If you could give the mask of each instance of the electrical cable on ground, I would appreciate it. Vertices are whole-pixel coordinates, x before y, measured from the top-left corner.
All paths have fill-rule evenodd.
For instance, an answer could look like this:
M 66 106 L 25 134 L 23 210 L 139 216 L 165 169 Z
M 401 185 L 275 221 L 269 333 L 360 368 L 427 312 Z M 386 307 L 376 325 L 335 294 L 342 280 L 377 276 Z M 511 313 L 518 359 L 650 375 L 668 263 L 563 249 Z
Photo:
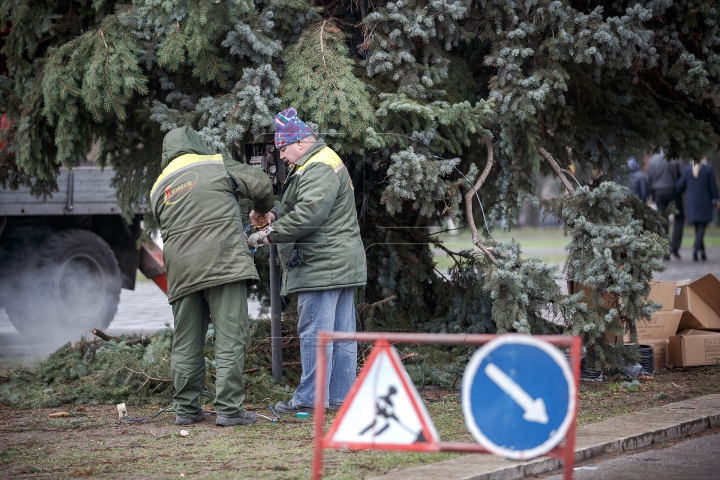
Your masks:
M 166 410 L 164 407 L 172 402 L 170 401 L 167 402 L 163 403 L 160 407 L 159 411 L 152 416 L 147 418 L 125 417 L 122 418 L 122 421 L 126 422 L 137 423 L 146 423 L 151 420 L 155 419 L 157 417 L 162 413 L 175 413 L 174 407 Z

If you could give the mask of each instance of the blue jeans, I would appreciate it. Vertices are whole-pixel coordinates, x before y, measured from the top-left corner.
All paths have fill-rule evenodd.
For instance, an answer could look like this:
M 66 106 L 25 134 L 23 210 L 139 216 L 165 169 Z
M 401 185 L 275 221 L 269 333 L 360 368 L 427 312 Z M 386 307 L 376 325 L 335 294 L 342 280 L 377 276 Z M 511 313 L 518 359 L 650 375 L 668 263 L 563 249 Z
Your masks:
M 355 332 L 354 286 L 320 291 L 302 292 L 298 294 L 298 307 L 299 317 L 298 332 L 300 339 L 302 370 L 300 383 L 291 401 L 299 406 L 314 406 L 315 388 L 317 337 L 320 331 Z M 325 396 L 325 406 L 341 404 L 355 381 L 357 369 L 357 342 L 335 341 L 328 344 L 326 348 L 328 377 L 326 377 Z

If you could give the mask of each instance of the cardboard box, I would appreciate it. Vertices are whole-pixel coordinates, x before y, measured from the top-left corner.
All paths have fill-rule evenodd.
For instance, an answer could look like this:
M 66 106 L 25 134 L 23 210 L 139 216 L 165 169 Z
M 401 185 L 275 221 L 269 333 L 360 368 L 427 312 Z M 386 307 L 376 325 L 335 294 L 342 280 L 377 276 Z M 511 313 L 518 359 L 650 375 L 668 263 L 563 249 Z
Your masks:
M 638 321 L 636 326 L 638 337 L 641 344 L 646 340 L 665 340 L 675 335 L 680 330 L 700 328 L 704 326 L 696 319 L 692 313 L 678 309 L 670 311 L 659 311 L 652 314 L 650 321 Z
M 647 298 L 662 305 L 660 311 L 671 311 L 675 309 L 675 300 L 676 284 L 673 282 L 650 282 L 651 290 Z M 569 294 L 574 294 L 581 291 L 585 293 L 584 297 L 587 302 L 592 296 L 594 289 L 586 286 L 578 282 L 568 281 L 567 284 Z M 605 293 L 602 297 L 605 308 L 612 308 L 612 304 L 615 297 L 613 294 Z
M 669 339 L 665 339 L 663 340 L 641 340 L 639 345 L 647 345 L 653 347 L 654 353 L 654 365 L 655 369 L 664 369 L 669 362 Z
M 709 365 L 720 363 L 720 329 L 691 329 L 681 331 L 677 335 L 670 338 L 668 347 L 669 363 L 676 367 L 680 367 L 702 365 Z
M 572 281 L 568 281 L 567 284 L 568 290 L 568 294 L 572 295 L 581 291 L 585 294 L 583 300 L 591 306 L 591 302 L 594 288 L 588 287 L 578 282 Z M 615 296 L 610 293 L 606 293 L 601 297 L 604 302 L 604 308 L 608 309 L 612 308 L 612 306 Z
M 650 282 L 651 290 L 648 299 L 661 304 L 662 306 L 660 311 L 671 311 L 675 309 L 675 300 L 676 282 Z
M 712 274 L 709 274 L 695 281 L 685 280 L 676 283 L 675 300 L 674 304 L 675 309 L 686 310 L 692 313 L 705 328 L 713 328 L 720 329 L 720 280 Z

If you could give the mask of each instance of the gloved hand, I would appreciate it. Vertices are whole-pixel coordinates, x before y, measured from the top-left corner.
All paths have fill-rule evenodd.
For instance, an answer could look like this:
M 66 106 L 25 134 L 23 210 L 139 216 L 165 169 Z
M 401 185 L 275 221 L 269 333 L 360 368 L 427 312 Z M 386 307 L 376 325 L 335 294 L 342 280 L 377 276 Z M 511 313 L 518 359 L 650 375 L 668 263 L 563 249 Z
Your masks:
M 256 250 L 259 245 L 269 244 L 270 242 L 267 237 L 273 231 L 272 228 L 268 228 L 257 232 L 249 236 L 247 240 L 248 245 L 251 250 Z

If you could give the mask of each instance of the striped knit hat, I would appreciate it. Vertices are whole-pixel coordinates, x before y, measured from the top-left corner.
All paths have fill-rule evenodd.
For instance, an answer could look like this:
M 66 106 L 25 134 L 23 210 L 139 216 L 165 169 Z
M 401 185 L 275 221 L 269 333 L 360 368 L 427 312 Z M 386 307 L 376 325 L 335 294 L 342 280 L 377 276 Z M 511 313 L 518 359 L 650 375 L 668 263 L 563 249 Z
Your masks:
M 275 135 L 274 140 L 276 148 L 281 148 L 315 134 L 311 128 L 306 125 L 302 120 L 298 118 L 296 109 L 291 107 L 277 114 L 274 120 L 275 126 Z

